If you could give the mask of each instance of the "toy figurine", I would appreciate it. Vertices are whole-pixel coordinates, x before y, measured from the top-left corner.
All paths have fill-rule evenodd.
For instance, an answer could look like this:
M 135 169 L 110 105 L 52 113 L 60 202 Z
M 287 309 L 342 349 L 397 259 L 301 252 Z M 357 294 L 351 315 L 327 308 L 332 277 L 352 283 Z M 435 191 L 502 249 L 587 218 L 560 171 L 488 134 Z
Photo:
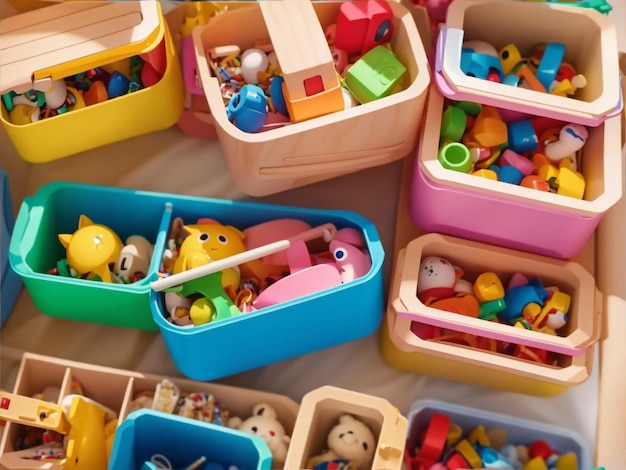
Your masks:
M 350 465 L 359 470 L 370 469 L 376 449 L 376 438 L 370 428 L 360 420 L 348 414 L 340 416 L 338 422 L 331 430 L 327 439 L 327 450 L 322 454 L 311 458 L 308 463 L 307 468 L 311 469 L 322 468 L 319 466 L 325 462 L 337 462 L 341 461 L 344 465 Z
M 455 285 L 462 275 L 462 271 L 454 266 L 447 260 L 443 258 L 435 256 L 427 256 L 422 259 L 419 267 L 419 271 L 417 289 L 418 298 L 426 305 L 430 305 L 432 302 L 453 296 L 455 292 Z
M 228 420 L 228 426 L 243 432 L 259 436 L 266 442 L 272 454 L 272 468 L 281 468 L 286 458 L 288 446 L 291 437 L 287 435 L 283 426 L 277 418 L 276 411 L 270 406 L 266 404 L 259 404 L 253 407 L 251 416 L 244 420 L 238 417 L 233 417 Z
M 94 223 L 86 215 L 80 215 L 78 229 L 72 234 L 59 234 L 58 237 L 62 245 L 66 248 L 69 265 L 80 275 L 87 275 L 87 279 L 93 279 L 95 275 L 104 282 L 112 282 L 110 266 L 118 260 L 123 247 L 123 243 L 115 232 L 106 226 Z
M 185 225 L 184 230 L 187 235 L 182 243 L 179 253 L 172 272 L 174 274 L 240 253 L 246 250 L 244 242 L 245 235 L 235 227 L 222 225 L 216 221 L 206 219 L 202 223 L 194 225 Z M 237 289 L 240 282 L 240 274 L 238 268 L 227 268 L 222 275 L 222 286 L 226 289 Z
M 567 157 L 573 157 L 577 151 L 583 147 L 588 137 L 588 130 L 583 126 L 576 124 L 569 124 L 560 129 L 558 140 L 548 143 L 545 147 L 545 156 L 553 162 L 557 163 Z

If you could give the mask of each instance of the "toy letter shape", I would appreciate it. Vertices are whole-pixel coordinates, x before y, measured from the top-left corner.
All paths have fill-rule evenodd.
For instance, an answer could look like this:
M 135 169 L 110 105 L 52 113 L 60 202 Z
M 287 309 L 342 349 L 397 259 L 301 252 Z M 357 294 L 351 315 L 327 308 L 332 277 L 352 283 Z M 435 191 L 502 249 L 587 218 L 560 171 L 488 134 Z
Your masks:
M 106 470 L 107 466 L 105 426 L 106 410 L 94 403 L 89 402 L 79 397 L 75 397 L 72 401 L 68 417 L 71 427 L 68 435 L 67 452 L 67 457 L 64 470 Z
M 343 284 L 344 283 L 357 279 L 367 274 L 371 267 L 371 261 L 370 256 L 354 246 L 346 242 L 339 241 L 335 239 L 329 243 L 329 248 L 335 259 L 337 268 L 340 273 Z
M 78 229 L 72 234 L 60 234 L 58 237 L 61 243 L 66 249 L 68 264 L 81 275 L 92 273 L 98 275 L 103 282 L 112 282 L 109 266 L 117 261 L 123 247 L 123 243 L 115 232 L 106 226 L 93 223 L 86 215 L 81 215 L 79 220 Z
M 115 263 L 113 270 L 117 275 L 121 277 L 124 282 L 131 282 L 134 276 L 141 275 L 145 277 L 148 272 L 153 252 L 153 246 L 147 239 L 139 235 L 132 235 L 126 240 L 126 244 L 122 249 L 120 255 Z

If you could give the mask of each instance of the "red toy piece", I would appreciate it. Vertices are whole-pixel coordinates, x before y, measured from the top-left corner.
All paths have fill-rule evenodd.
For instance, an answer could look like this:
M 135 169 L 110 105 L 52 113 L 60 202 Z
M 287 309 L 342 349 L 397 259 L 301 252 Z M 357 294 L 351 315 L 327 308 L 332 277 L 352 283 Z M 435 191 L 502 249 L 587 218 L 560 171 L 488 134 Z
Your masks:
M 373 0 L 342 2 L 337 16 L 334 46 L 346 52 L 349 56 L 362 55 L 376 46 L 388 41 L 391 37 L 393 26 L 393 13 L 387 1 Z
M 421 460 L 436 462 L 440 460 L 446 446 L 448 433 L 451 423 L 451 419 L 449 416 L 435 413 L 432 417 L 421 444 L 418 456 Z

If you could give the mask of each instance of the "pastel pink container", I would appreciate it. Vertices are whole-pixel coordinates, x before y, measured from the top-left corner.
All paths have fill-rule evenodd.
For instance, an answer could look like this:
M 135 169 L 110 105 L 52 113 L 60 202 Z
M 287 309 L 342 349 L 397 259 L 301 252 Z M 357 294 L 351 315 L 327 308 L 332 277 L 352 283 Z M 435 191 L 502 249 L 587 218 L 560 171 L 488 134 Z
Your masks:
M 621 198 L 623 187 L 621 167 L 620 132 L 620 117 L 608 119 L 597 127 L 589 128 L 589 137 L 581 152 L 579 171 L 584 175 L 587 184 L 583 200 L 492 180 L 443 168 L 437 158 L 444 98 L 433 84 L 430 89 L 425 122 L 417 152 L 409 204 L 409 213 L 414 223 L 425 232 L 435 232 L 567 260 L 577 255 L 586 244 L 605 212 Z

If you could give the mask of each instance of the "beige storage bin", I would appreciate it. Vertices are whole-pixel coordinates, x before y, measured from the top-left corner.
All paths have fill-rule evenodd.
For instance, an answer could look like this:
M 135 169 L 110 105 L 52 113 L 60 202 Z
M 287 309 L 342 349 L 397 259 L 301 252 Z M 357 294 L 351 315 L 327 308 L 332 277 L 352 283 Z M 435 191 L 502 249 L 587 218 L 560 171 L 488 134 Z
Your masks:
M 258 133 L 244 133 L 228 120 L 218 81 L 211 73 L 207 60 L 207 51 L 213 47 L 236 44 L 243 51 L 254 46 L 256 41 L 269 40 L 269 35 L 259 4 L 251 3 L 249 7 L 226 12 L 211 19 L 207 25 L 195 28 L 193 33 L 200 75 L 224 155 L 233 181 L 244 192 L 253 196 L 262 196 L 305 185 L 391 162 L 403 157 L 413 149 L 416 143 L 430 78 L 428 63 L 420 37 L 410 12 L 403 5 L 392 1 L 390 5 L 394 14 L 393 34 L 390 42 L 395 55 L 407 69 L 409 85 L 402 91 L 374 101 L 333 113 Z M 312 2 L 323 29 L 335 22 L 340 2 Z

